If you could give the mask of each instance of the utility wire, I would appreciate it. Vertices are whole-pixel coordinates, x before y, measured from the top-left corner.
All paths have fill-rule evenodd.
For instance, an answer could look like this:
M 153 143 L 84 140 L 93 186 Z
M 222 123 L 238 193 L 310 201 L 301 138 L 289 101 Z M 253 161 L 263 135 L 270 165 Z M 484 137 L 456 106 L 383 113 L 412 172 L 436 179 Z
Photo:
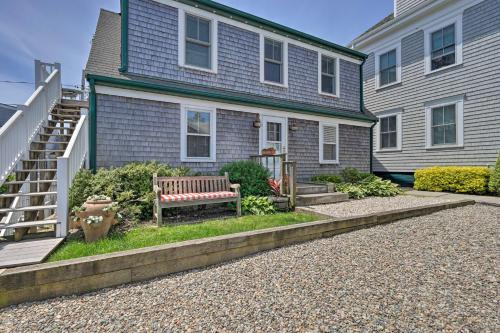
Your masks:
M 22 81 L 16 81 L 4 80 L 0 80 L 0 83 L 18 84 L 28 84 L 32 85 L 36 84 L 34 82 Z M 81 86 L 74 84 L 62 84 L 63 86 L 68 87 L 74 87 L 78 88 Z

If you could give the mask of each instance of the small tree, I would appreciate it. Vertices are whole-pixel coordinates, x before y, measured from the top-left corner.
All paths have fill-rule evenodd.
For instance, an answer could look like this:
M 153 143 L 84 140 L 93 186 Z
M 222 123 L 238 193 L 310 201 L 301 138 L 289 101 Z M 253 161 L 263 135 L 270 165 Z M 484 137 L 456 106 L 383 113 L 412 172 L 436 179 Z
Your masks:
M 500 196 L 500 151 L 498 156 L 495 168 L 493 169 L 490 177 L 489 186 L 489 191 L 494 194 Z

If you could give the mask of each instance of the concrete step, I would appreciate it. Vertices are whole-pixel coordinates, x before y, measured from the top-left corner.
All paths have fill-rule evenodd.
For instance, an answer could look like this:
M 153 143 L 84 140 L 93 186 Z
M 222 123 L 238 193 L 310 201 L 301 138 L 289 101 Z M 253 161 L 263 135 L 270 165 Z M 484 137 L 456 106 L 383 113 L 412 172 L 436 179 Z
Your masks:
M 4 208 L 0 209 L 0 213 L 5 214 L 5 213 L 16 212 L 38 211 L 39 211 L 47 209 L 56 209 L 57 207 L 57 205 L 44 205 L 42 206 L 30 206 L 15 208 Z
M 304 206 L 335 203 L 347 201 L 349 198 L 347 194 L 338 192 L 333 193 L 327 193 L 307 194 L 297 195 L 296 200 L 297 198 L 297 206 Z
M 0 224 L 0 229 L 11 229 L 27 227 L 35 227 L 49 225 L 54 225 L 58 224 L 57 220 L 53 219 L 55 220 L 48 220 L 30 221 L 20 222 L 8 225 L 6 225 Z
M 307 194 L 309 194 L 328 193 L 328 187 L 327 185 L 313 184 L 298 184 L 297 187 L 297 193 L 298 195 Z
M 21 197 L 33 197 L 38 196 L 55 195 L 58 193 L 54 191 L 50 191 L 52 192 L 37 192 L 23 193 L 17 192 L 19 193 L 8 193 L 0 194 L 0 198 L 4 198 Z

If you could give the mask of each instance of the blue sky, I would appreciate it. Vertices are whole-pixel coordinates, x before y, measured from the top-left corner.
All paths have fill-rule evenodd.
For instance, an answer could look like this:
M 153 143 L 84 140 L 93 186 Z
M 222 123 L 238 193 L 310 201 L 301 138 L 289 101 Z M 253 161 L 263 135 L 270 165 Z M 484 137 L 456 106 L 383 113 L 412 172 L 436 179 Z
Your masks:
M 0 80 L 33 82 L 34 78 L 34 58 L 49 62 L 56 61 L 62 63 L 63 84 L 71 85 L 80 84 L 81 74 L 87 59 L 100 7 L 119 12 L 119 0 L 46 0 L 42 1 L 26 0 L 0 0 Z M 393 8 L 393 0 L 254 0 L 219 0 L 219 2 L 342 45 L 347 43 L 391 12 Z M 23 103 L 33 91 L 33 86 L 29 84 L 12 84 L 0 82 L 0 103 L 12 104 Z

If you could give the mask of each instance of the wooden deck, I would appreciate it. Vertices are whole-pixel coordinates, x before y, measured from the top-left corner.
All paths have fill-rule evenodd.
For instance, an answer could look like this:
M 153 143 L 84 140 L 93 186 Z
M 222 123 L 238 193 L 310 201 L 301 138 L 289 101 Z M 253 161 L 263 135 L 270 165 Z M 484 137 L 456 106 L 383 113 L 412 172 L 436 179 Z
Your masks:
M 14 267 L 19 266 L 41 263 L 46 258 L 60 245 L 64 238 L 40 238 L 38 239 L 30 239 L 17 242 L 10 241 L 8 242 L 0 242 L 0 268 Z

